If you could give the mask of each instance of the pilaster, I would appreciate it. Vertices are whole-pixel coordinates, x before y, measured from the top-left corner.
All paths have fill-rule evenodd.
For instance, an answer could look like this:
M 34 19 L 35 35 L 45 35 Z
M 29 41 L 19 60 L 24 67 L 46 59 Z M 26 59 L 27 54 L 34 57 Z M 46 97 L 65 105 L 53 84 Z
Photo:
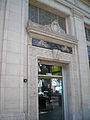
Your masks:
M 80 89 L 81 93 L 82 113 L 83 117 L 82 115 L 83 120 L 87 120 L 90 119 L 90 115 L 87 113 L 90 113 L 90 95 L 89 90 L 90 92 L 89 87 L 89 74 L 88 76 L 89 68 L 88 61 L 87 46 L 85 34 L 84 21 L 84 15 L 78 11 L 74 10 L 73 11 L 75 26 L 75 31 L 78 42 L 78 53 L 79 69 L 79 76 L 81 91 Z
M 23 80 L 24 72 L 23 74 L 24 64 L 24 44 L 26 40 L 27 42 L 27 35 L 25 32 L 25 28 L 26 22 L 25 20 L 27 16 L 25 11 L 26 11 L 27 8 L 26 7 L 27 1 L 23 0 L 18 0 L 20 1 L 14 0 L 16 1 L 8 0 L 1 0 L 0 3 L 0 10 L 1 14 L 0 15 L 1 16 L 0 23 L 1 27 L 0 25 L 0 49 L 2 48 L 2 55 L 0 60 L 1 65 L 0 67 L 1 71 L 0 76 L 1 77 L 0 84 L 0 112 L 2 113 L 7 112 L 23 112 Z
M 4 64 L 2 64 L 2 56 L 3 52 L 2 54 L 3 49 L 4 37 L 4 33 L 5 21 L 6 9 L 6 5 L 7 1 L 5 0 L 1 0 L 0 3 L 0 112 L 3 112 L 4 108 L 4 83 L 5 77 L 3 76 L 1 77 L 2 72 L 1 74 L 2 70 L 3 69 L 4 71 Z M 3 82 L 2 80 L 3 77 Z M 2 67 L 3 67 L 3 68 L 2 68 Z

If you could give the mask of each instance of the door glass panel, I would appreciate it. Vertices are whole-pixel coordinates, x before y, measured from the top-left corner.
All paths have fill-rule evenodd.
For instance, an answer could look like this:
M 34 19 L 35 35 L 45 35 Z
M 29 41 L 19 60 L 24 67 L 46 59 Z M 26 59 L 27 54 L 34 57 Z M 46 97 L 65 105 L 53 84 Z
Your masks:
M 62 68 L 58 66 L 57 67 L 55 66 L 44 65 L 45 67 L 44 69 L 43 67 L 39 73 L 41 74 L 45 74 L 43 77 L 43 75 L 40 77 L 38 77 L 38 91 L 39 107 L 39 120 L 48 120 L 46 119 L 53 120 L 64 120 L 64 113 L 63 100 L 64 102 L 63 97 L 63 81 L 61 76 L 59 77 L 53 77 L 53 75 L 58 76 L 62 74 L 61 71 L 63 70 L 61 70 Z M 45 75 L 47 75 L 48 72 L 50 75 L 50 72 L 52 76 L 49 76 L 49 74 L 46 78 Z M 45 68 L 47 68 L 47 71 L 44 71 Z
M 39 64 L 38 68 L 38 72 L 39 74 L 48 75 L 57 75 L 62 76 L 62 68 L 59 66 L 51 65 Z

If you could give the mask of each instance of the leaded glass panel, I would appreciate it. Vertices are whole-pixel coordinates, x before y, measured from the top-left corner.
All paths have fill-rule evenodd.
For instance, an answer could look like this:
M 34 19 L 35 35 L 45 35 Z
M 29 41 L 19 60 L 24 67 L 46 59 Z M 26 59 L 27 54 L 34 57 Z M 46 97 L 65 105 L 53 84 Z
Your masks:
M 50 17 L 50 13 L 47 12 L 43 10 L 39 9 L 39 24 L 44 25 L 49 25 L 51 23 L 50 19 L 49 15 Z
M 88 30 L 88 35 L 90 38 L 90 30 Z
M 88 32 L 86 28 L 85 28 L 86 40 L 88 40 Z
M 29 14 L 30 12 L 29 17 L 32 22 L 38 23 L 38 8 L 31 5 L 30 4 L 29 12 Z
M 90 62 L 90 46 L 88 46 L 88 56 Z
M 45 11 L 41 9 L 39 9 L 39 24 L 44 25 L 48 25 L 52 23 L 56 18 L 56 15 L 53 14 L 49 12 Z
M 32 5 L 30 5 L 29 10 L 29 14 L 30 12 L 29 16 L 30 20 L 35 23 L 39 23 L 41 25 L 51 25 L 53 21 L 54 22 L 55 20 L 55 22 L 58 21 L 58 23 L 61 29 L 64 29 L 62 30 L 66 31 L 65 20 L 65 18 L 63 18 L 52 13 L 44 10 L 36 7 Z
M 61 17 L 58 16 L 58 21 L 60 28 L 66 31 L 65 28 L 65 19 Z
M 56 20 L 57 20 L 57 16 L 51 13 L 49 17 L 50 17 L 51 21 L 51 23 Z
M 86 26 L 85 28 L 86 40 L 89 41 L 90 41 L 90 28 L 89 30 Z

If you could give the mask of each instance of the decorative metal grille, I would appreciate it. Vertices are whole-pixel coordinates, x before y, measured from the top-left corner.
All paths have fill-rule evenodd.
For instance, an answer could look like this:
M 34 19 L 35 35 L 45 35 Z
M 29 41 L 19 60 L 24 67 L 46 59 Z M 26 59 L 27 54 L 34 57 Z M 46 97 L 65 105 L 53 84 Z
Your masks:
M 35 38 L 32 38 L 32 45 L 38 47 L 49 49 L 53 50 L 54 49 L 61 50 L 59 51 L 64 52 L 72 54 L 72 48 L 67 46 L 57 44 L 49 42 L 43 41 L 44 40 L 39 40 Z
M 90 28 L 89 30 L 86 26 L 85 28 L 86 38 L 87 41 L 90 41 Z
M 58 21 L 57 22 L 60 28 L 66 32 L 65 19 L 66 18 L 61 17 L 49 12 L 39 8 L 35 7 L 32 5 L 30 5 L 30 10 L 29 8 L 30 12 L 29 10 L 30 15 L 29 13 L 29 18 L 32 22 L 37 23 L 41 25 L 48 26 L 50 25 L 51 26 L 54 21 Z

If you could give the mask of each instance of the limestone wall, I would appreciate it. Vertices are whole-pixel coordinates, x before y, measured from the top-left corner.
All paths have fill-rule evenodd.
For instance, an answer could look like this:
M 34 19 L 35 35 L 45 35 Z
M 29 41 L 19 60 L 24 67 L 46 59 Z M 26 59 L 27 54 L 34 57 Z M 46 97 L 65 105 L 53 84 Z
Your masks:
M 27 26 L 28 18 L 28 7 L 29 1 L 27 0 L 0 0 L 0 113 L 11 113 L 13 112 L 10 119 L 13 119 L 12 115 L 13 116 L 19 116 L 13 113 L 18 113 L 25 112 L 26 117 L 27 117 L 27 115 L 30 120 L 38 120 L 38 85 L 38 59 L 44 59 L 62 63 L 66 64 L 65 65 L 66 76 L 67 82 L 66 80 L 67 86 L 67 91 L 66 116 L 66 120 L 89 120 L 90 118 L 90 81 L 89 83 L 90 77 L 90 70 L 88 62 L 87 45 L 85 34 L 84 23 L 88 23 L 90 26 L 90 16 L 89 12 L 87 13 L 86 11 L 89 11 L 90 8 L 83 4 L 79 2 L 77 3 L 75 7 L 72 3 L 76 2 L 73 0 L 69 0 L 69 2 L 60 0 L 55 1 L 51 0 L 35 0 L 42 4 L 43 6 L 43 3 L 51 7 L 57 11 L 60 11 L 60 14 L 64 14 L 66 18 L 66 20 L 67 34 L 71 36 L 70 37 L 74 36 L 76 40 L 76 44 L 75 42 L 67 41 L 69 42 L 62 41 L 63 39 L 56 37 L 53 38 L 57 44 L 61 42 L 63 44 L 72 46 L 73 50 L 73 54 L 69 55 L 64 53 L 58 52 L 59 57 L 55 60 L 53 53 L 53 51 L 45 50 L 46 49 L 36 48 L 32 47 L 32 37 L 37 37 L 42 40 L 46 39 L 45 34 L 47 33 L 42 34 L 41 36 L 37 30 L 36 34 L 34 30 L 32 34 L 29 30 L 30 35 L 28 35 L 26 27 Z M 51 37 L 53 36 L 47 35 L 47 40 L 52 41 Z M 23 82 L 23 78 L 28 79 L 28 82 L 26 83 Z M 5 114 L 0 115 L 0 120 L 4 120 L 2 118 Z M 19 118 L 22 120 L 24 119 L 24 115 L 23 114 L 23 118 Z M 83 7 L 85 8 L 83 9 L 79 9 Z M 9 114 L 7 115 L 5 116 L 9 116 Z M 58 38 L 58 43 L 57 41 Z
M 2 67 L 0 66 L 1 71 L 0 78 L 1 76 L 0 85 L 0 111 L 1 113 L 10 112 L 23 112 L 23 88 L 24 70 L 24 62 L 25 46 L 27 42 L 26 33 L 26 21 L 27 15 L 28 13 L 26 12 L 28 7 L 27 6 L 27 1 L 23 0 L 9 0 L 3 1 L 5 0 L 0 0 L 0 64 L 2 60 Z M 2 49 L 2 56 L 1 53 L 1 47 Z M 3 46 L 3 47 L 1 46 L 2 44 Z M 3 45 L 2 43 L 3 40 Z

